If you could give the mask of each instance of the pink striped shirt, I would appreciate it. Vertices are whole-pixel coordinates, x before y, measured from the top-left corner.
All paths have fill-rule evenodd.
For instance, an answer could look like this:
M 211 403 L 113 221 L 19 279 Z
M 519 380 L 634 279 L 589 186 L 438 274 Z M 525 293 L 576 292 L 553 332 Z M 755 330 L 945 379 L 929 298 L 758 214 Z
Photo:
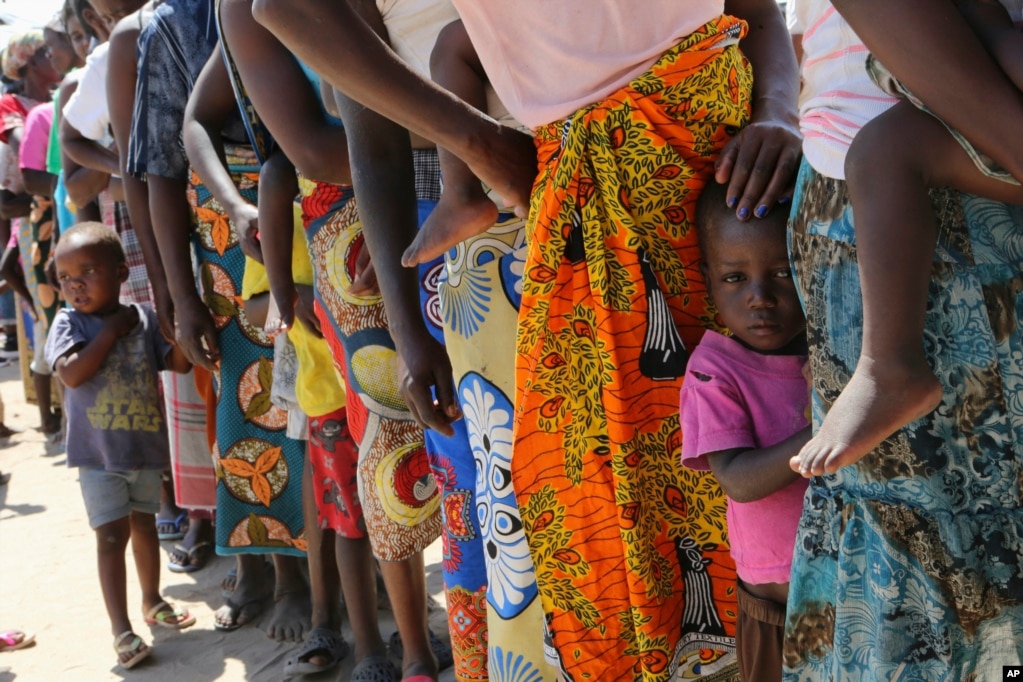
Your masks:
M 805 57 L 802 66 L 803 86 L 800 99 L 800 123 L 804 138 L 804 156 L 814 169 L 828 177 L 844 179 L 845 155 L 853 138 L 863 125 L 892 106 L 896 101 L 878 88 L 869 77 L 865 67 L 868 50 L 828 0 L 789 0 L 787 9 L 789 30 L 793 35 L 800 36 Z M 1018 26 L 1023 16 L 1023 0 L 1000 0 Z
M 863 125 L 892 106 L 896 101 L 878 88 L 869 77 L 865 68 L 868 50 L 828 0 L 790 0 L 788 4 L 788 26 L 793 35 L 800 35 L 805 56 L 802 66 L 803 86 L 800 99 L 800 124 L 804 139 L 803 149 L 806 159 L 815 170 L 828 177 L 843 179 L 845 155 L 853 138 Z

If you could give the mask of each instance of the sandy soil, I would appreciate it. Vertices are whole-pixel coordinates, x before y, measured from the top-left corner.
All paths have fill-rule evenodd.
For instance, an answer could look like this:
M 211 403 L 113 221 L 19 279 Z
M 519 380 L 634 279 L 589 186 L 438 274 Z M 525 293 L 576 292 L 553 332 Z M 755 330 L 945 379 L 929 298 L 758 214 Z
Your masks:
M 39 419 L 35 406 L 27 404 L 15 366 L 0 367 L 0 392 L 6 405 L 5 424 L 21 432 L 0 445 L 0 470 L 13 473 L 10 483 L 0 488 L 0 629 L 20 628 L 37 634 L 35 647 L 0 654 L 0 682 L 102 681 L 131 679 L 158 682 L 231 680 L 280 681 L 284 661 L 297 645 L 269 640 L 262 629 L 270 619 L 266 611 L 256 624 L 230 633 L 215 632 L 213 614 L 223 603 L 219 583 L 234 561 L 217 556 L 202 570 L 188 575 L 162 571 L 162 594 L 196 614 L 198 624 L 181 632 L 149 628 L 142 620 L 139 592 L 130 555 L 128 561 L 128 595 L 131 612 L 140 614 L 135 622 L 136 631 L 156 647 L 150 659 L 129 672 L 118 669 L 96 574 L 94 536 L 88 526 L 75 470 L 67 468 L 64 454 L 38 431 Z M 429 590 L 438 604 L 444 604 L 439 542 L 427 549 L 426 560 Z M 334 673 L 293 679 L 314 682 L 348 679 L 353 663 L 350 656 Z M 433 632 L 446 637 L 446 621 L 442 606 L 431 611 L 430 620 Z M 385 641 L 395 629 L 390 611 L 380 611 L 380 627 Z M 454 680 L 451 669 L 441 675 L 441 680 Z M 353 642 L 346 622 L 345 638 Z

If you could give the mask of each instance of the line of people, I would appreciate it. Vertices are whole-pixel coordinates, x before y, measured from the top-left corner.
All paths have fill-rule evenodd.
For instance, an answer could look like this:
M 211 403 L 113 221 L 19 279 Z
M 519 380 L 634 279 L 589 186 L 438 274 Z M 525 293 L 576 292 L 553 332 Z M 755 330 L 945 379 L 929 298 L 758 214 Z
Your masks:
M 329 670 L 350 652 L 340 635 L 341 593 L 355 636 L 353 681 L 432 680 L 449 664 L 458 680 L 644 679 L 991 679 L 1023 656 L 1023 517 L 1019 495 L 1023 434 L 1020 256 L 1019 159 L 1009 123 L 1023 106 L 1015 80 L 1023 4 L 966 0 L 936 11 L 927 0 L 792 0 L 785 17 L 774 0 L 652 1 L 639 11 L 614 0 L 375 0 L 161 0 L 70 0 L 64 15 L 110 40 L 93 50 L 72 94 L 57 97 L 62 180 L 73 205 L 84 209 L 101 190 L 114 195 L 110 232 L 80 208 L 56 243 L 55 273 L 69 311 L 44 291 L 50 236 L 34 216 L 25 234 L 44 324 L 35 337 L 37 377 L 55 369 L 65 388 L 68 462 L 79 469 L 119 662 L 128 669 L 151 654 L 124 607 L 124 546 L 134 543 L 147 623 L 182 629 L 195 617 L 160 598 L 154 564 L 162 470 L 171 470 L 179 507 L 198 510 L 172 561 L 185 571 L 201 564 L 203 548 L 238 557 L 231 595 L 215 617 L 221 631 L 244 626 L 274 597 L 269 637 L 302 642 L 281 673 L 290 676 Z M 428 631 L 423 548 L 443 537 L 448 637 Z M 33 51 L 12 40 L 3 62 L 38 98 L 60 79 Z M 376 619 L 378 566 L 399 631 L 385 644 Z M 961 93 L 984 94 L 999 105 L 960 104 Z M 157 368 L 163 373 L 163 411 L 155 392 Z

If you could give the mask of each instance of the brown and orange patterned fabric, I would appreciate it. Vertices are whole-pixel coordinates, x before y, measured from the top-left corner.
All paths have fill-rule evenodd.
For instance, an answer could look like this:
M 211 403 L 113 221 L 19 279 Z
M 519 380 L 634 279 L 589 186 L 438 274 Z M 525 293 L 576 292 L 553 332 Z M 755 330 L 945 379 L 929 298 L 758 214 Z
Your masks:
M 424 449 L 423 432 L 413 419 L 397 389 L 397 358 L 380 294 L 364 296 L 348 293 L 354 277 L 356 257 L 365 244 L 352 188 L 301 179 L 300 183 L 304 223 L 314 270 L 317 311 L 324 337 L 332 348 L 336 370 L 346 378 L 348 427 L 354 441 L 359 444 L 358 479 L 363 514 L 375 556 L 384 561 L 401 561 L 424 549 L 440 535 L 441 523 L 439 490 Z
M 734 677 L 735 575 L 727 544 L 724 495 L 712 475 L 682 469 L 678 398 L 688 354 L 707 328 L 719 328 L 701 275 L 693 215 L 697 197 L 712 175 L 715 156 L 749 117 L 752 73 L 737 44 L 746 26 L 725 15 L 694 32 L 623 89 L 536 134 L 541 169 L 532 200 L 517 351 L 515 439 L 512 457 L 514 485 L 534 564 L 547 623 L 559 661 L 572 679 L 654 680 Z

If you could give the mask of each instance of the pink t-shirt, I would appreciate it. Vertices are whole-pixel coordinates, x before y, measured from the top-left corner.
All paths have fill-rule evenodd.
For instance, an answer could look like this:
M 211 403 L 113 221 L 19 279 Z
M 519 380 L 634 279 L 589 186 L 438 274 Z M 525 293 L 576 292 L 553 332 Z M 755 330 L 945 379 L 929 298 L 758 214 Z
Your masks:
M 689 358 L 681 395 L 682 462 L 687 468 L 709 470 L 706 454 L 730 449 L 770 447 L 808 426 L 808 387 L 802 372 L 806 356 L 764 355 L 748 349 L 735 340 L 709 330 Z M 727 520 L 731 551 L 740 579 L 749 584 L 788 583 L 797 527 L 808 482 L 801 478 L 774 493 L 755 502 L 741 503 L 728 499 Z
M 46 160 L 54 112 L 54 108 L 52 102 L 47 102 L 34 107 L 26 117 L 20 150 L 19 165 L 22 170 L 26 169 L 46 171 Z
M 512 115 L 531 129 L 558 120 L 614 92 L 651 67 L 663 53 L 704 24 L 723 14 L 724 0 L 645 0 L 641 4 L 613 0 L 453 0 L 493 87 Z

